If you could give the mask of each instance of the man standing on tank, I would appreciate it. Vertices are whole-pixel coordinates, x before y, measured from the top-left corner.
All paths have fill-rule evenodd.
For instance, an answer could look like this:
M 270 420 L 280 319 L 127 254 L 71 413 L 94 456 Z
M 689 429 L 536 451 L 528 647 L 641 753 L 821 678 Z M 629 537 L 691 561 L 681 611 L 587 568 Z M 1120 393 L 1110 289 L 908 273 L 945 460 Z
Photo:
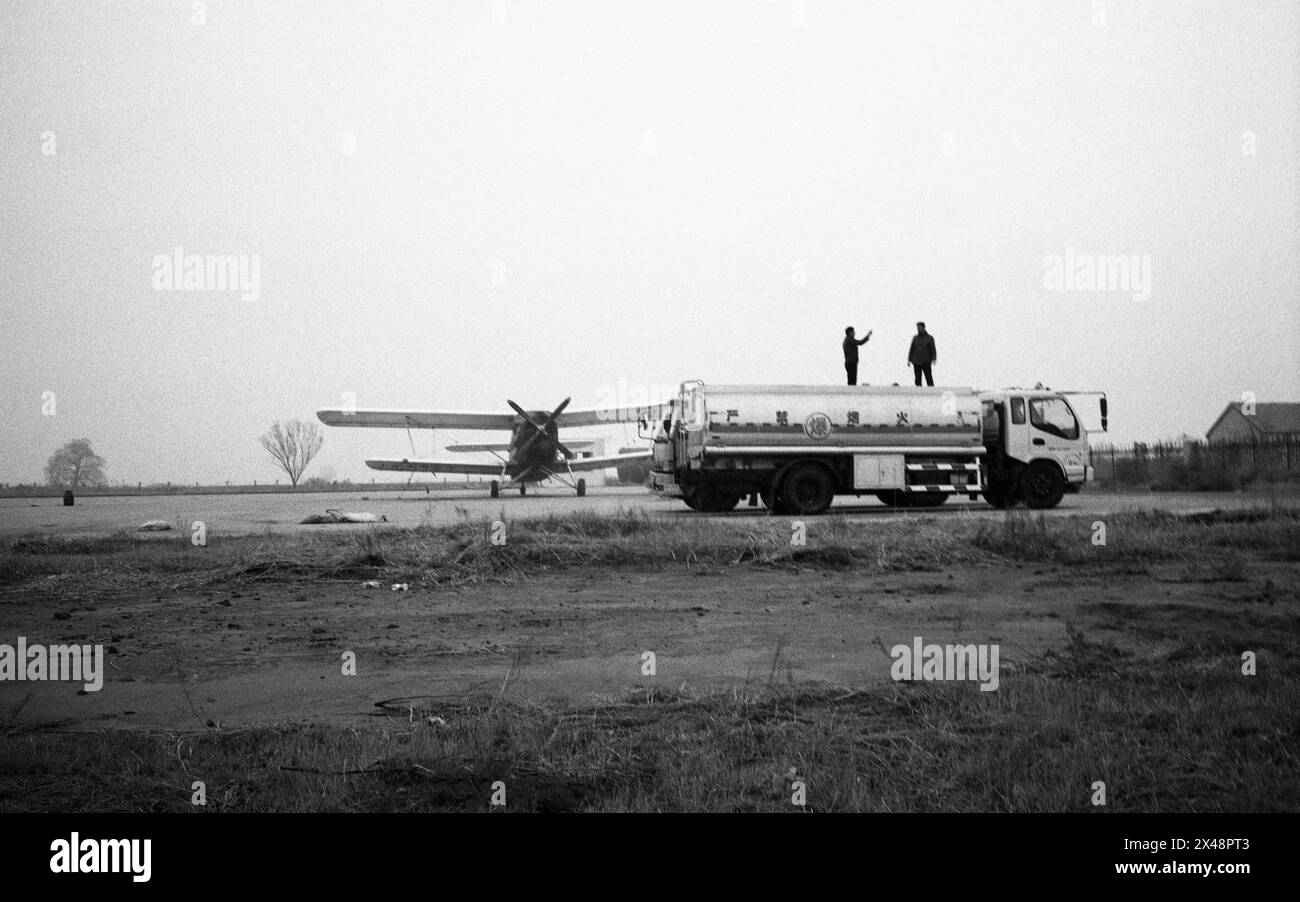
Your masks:
M 933 336 L 926 332 L 925 322 L 917 322 L 917 334 L 913 337 L 909 350 L 907 363 L 914 368 L 915 385 L 920 386 L 923 375 L 928 386 L 933 387 L 934 383 L 931 368 L 937 361 L 937 352 Z
M 867 336 L 860 340 L 855 339 L 855 328 L 850 326 L 845 329 L 845 337 L 842 344 L 844 356 L 844 362 L 847 378 L 847 384 L 852 386 L 857 384 L 857 371 L 859 359 L 858 347 L 866 343 L 871 338 L 872 330 L 868 330 Z

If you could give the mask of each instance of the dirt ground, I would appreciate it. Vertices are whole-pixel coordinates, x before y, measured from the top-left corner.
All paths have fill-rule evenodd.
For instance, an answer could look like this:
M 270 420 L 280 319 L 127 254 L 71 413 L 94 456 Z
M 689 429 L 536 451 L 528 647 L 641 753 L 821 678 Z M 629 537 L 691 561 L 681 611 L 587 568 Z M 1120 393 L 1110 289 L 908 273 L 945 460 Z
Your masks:
M 99 591 L 81 579 L 50 577 L 0 588 L 0 637 L 46 643 L 100 641 L 106 646 L 105 685 L 100 692 L 79 693 L 80 684 L 0 682 L 0 706 L 20 723 L 91 729 L 199 730 L 291 721 L 359 726 L 380 715 L 375 703 L 396 698 L 472 698 L 502 694 L 513 700 L 601 701 L 643 687 L 709 689 L 784 680 L 858 686 L 889 682 L 888 648 L 921 635 L 926 642 L 1000 643 L 1003 679 L 1025 663 L 1067 643 L 1067 625 L 1138 657 L 1158 655 L 1196 638 L 1198 621 L 1207 623 L 1205 641 L 1214 641 L 1226 607 L 1245 636 L 1296 631 L 1300 564 L 1283 562 L 1254 564 L 1248 573 L 1224 578 L 1180 564 L 1094 570 L 1046 564 L 967 566 L 916 572 L 876 574 L 829 568 L 672 566 L 646 572 L 606 567 L 544 575 L 511 585 L 481 584 L 452 588 L 367 588 L 361 580 L 227 584 L 200 591 L 142 591 L 114 575 Z M 356 654 L 356 676 L 342 675 L 342 654 Z M 641 673 L 645 651 L 655 653 L 655 676 Z

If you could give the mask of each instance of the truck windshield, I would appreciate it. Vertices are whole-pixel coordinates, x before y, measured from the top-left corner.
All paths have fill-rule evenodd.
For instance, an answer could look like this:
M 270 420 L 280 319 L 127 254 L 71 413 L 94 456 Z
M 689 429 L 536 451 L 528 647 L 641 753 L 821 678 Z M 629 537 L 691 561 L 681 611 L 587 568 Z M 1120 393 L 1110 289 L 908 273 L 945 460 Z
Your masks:
M 682 418 L 685 428 L 692 430 L 704 428 L 706 418 L 706 408 L 703 393 L 698 385 L 689 390 L 684 400 L 684 406 L 682 412 Z
M 1079 427 L 1078 422 L 1067 402 L 1061 398 L 1048 398 L 1046 399 L 1031 399 L 1029 407 L 1030 419 L 1033 426 L 1041 431 L 1067 439 L 1077 439 L 1079 435 Z

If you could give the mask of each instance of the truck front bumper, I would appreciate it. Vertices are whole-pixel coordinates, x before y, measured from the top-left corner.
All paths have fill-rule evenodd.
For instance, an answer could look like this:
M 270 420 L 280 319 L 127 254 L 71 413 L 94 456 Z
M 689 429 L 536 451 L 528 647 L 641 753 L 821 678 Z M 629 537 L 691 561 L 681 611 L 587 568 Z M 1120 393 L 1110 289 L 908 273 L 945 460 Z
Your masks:
M 657 472 L 652 470 L 649 479 L 649 485 L 651 489 L 660 493 L 667 497 L 682 497 L 683 493 L 672 473 Z
M 1085 465 L 1081 471 L 1076 471 L 1077 476 L 1072 475 L 1065 484 L 1064 489 L 1067 494 L 1074 494 L 1079 492 L 1082 486 L 1087 483 L 1095 481 L 1095 469 L 1089 465 Z

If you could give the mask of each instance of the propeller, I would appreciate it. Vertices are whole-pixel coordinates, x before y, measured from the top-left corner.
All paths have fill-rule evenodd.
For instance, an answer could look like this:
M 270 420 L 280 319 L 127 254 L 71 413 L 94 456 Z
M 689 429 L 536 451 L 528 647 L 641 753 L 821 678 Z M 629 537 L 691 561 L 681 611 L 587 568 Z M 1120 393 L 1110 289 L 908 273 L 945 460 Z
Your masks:
M 566 398 L 547 416 L 540 420 L 536 419 L 512 400 L 506 399 L 509 406 L 527 422 L 533 426 L 535 431 L 515 451 L 516 456 L 521 456 L 537 439 L 541 435 L 545 434 L 570 402 L 572 398 Z M 556 438 L 555 444 L 566 458 L 571 458 L 575 455 Z

